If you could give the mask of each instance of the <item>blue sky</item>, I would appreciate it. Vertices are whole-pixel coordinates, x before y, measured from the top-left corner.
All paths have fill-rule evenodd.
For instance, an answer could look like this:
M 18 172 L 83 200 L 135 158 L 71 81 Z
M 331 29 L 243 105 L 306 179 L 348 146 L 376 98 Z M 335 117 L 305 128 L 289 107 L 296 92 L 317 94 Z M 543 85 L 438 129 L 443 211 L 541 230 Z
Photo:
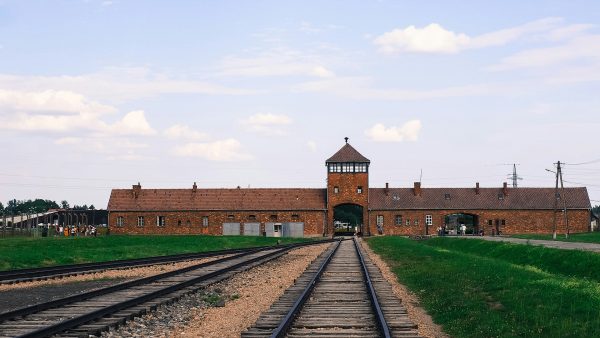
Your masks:
M 558 160 L 564 161 L 567 186 L 587 186 L 594 204 L 600 204 L 600 137 L 599 107 L 600 53 L 599 3 L 594 1 L 184 1 L 0 1 L 0 154 L 4 162 L 0 170 L 0 201 L 40 197 L 105 207 L 111 188 L 128 187 L 139 181 L 143 187 L 190 187 L 195 180 L 200 187 L 324 187 L 325 175 L 324 160 L 342 146 L 344 137 L 372 161 L 371 186 L 411 186 L 423 169 L 423 187 L 458 186 L 501 186 L 511 169 L 508 163 L 517 163 L 522 186 L 553 186 L 553 174 L 546 172 Z

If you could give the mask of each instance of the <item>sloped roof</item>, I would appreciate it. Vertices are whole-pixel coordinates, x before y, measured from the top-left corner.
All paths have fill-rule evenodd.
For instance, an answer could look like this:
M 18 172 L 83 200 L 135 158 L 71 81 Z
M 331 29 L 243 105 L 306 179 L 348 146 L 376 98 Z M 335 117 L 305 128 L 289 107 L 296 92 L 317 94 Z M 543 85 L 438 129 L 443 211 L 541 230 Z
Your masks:
M 137 198 L 135 198 L 133 189 L 113 189 L 107 206 L 110 211 L 132 211 L 155 210 L 165 211 L 188 210 L 229 210 L 234 211 L 305 210 L 322 210 L 326 208 L 326 189 L 242 189 L 197 189 L 194 193 L 193 189 L 140 189 Z
M 326 161 L 326 163 L 354 162 L 370 163 L 370 160 L 365 157 L 356 150 L 350 144 L 346 143 L 342 148 Z
M 480 188 L 480 193 L 476 195 L 475 188 L 421 188 L 420 196 L 415 196 L 412 188 L 390 188 L 386 196 L 385 188 L 370 188 L 369 193 L 370 210 L 418 209 L 479 209 L 502 210 L 517 210 L 554 209 L 554 188 L 508 188 L 508 194 L 499 200 L 498 195 L 502 193 L 502 188 Z M 565 188 L 564 195 L 569 209 L 590 209 L 591 205 L 586 188 Z M 559 208 L 562 208 L 562 201 L 559 201 Z M 449 194 L 449 199 L 446 199 L 446 194 Z

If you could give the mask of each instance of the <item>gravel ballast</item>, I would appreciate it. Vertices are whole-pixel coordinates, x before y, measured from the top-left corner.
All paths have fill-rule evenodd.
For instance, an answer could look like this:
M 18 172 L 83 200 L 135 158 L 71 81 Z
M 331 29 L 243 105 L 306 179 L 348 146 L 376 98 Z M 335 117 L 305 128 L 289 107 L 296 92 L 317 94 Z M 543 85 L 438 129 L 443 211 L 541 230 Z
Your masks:
M 282 257 L 265 264 L 237 274 L 229 279 L 218 283 L 206 289 L 184 296 L 178 301 L 167 305 L 159 306 L 157 310 L 130 321 L 123 325 L 102 334 L 104 338 L 126 337 L 239 337 L 242 331 L 254 323 L 263 311 L 267 310 L 272 303 L 281 296 L 286 289 L 292 285 L 313 260 L 331 244 L 322 244 L 296 249 L 291 251 Z

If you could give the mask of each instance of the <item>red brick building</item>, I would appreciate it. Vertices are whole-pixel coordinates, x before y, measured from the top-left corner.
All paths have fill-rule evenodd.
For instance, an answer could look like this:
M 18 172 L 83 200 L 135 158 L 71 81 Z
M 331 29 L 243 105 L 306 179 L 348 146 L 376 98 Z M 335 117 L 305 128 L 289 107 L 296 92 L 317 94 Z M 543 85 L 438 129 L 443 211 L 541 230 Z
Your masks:
M 563 195 L 556 198 L 554 188 L 510 188 L 506 186 L 495 188 L 480 188 L 478 182 L 473 188 L 423 188 L 418 181 L 410 188 L 370 188 L 369 183 L 370 161 L 347 143 L 326 162 L 327 174 L 327 189 L 304 189 L 300 188 L 280 189 L 199 189 L 194 182 L 192 189 L 143 189 L 139 183 L 130 189 L 112 189 L 108 206 L 110 227 L 113 233 L 141 234 L 183 234 L 301 236 L 325 236 L 333 234 L 338 212 L 349 206 L 358 222 L 358 230 L 366 235 L 385 234 L 415 235 L 420 234 L 436 234 L 441 228 L 450 233 L 456 233 L 464 226 L 468 233 L 552 233 L 556 217 L 556 228 L 559 233 L 589 231 L 591 205 L 586 188 L 565 188 Z M 566 206 L 567 222 L 562 210 Z M 559 211 L 555 212 L 555 204 L 559 206 Z

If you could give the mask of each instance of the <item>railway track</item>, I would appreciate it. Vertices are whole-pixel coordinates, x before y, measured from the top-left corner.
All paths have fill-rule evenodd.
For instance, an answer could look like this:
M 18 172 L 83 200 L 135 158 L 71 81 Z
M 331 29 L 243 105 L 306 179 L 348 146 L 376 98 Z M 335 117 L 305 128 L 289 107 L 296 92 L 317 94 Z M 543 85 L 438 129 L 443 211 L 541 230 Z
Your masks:
M 343 241 L 331 248 L 314 261 L 305 272 L 268 311 L 264 312 L 253 326 L 241 335 L 245 338 L 272 337 L 418 337 L 417 327 L 408 317 L 405 309 L 377 267 L 364 255 L 356 239 L 352 241 Z
M 86 337 L 97 334 L 153 309 L 160 305 L 174 301 L 186 294 L 227 278 L 236 273 L 267 262 L 283 255 L 295 248 L 319 243 L 303 243 L 277 248 L 265 249 L 239 253 L 231 256 L 169 272 L 122 283 L 109 287 L 0 314 L 0 337 Z
M 42 280 L 54 279 L 86 274 L 95 273 L 108 270 L 121 269 L 126 269 L 142 267 L 161 264 L 166 264 L 219 256 L 230 255 L 258 250 L 264 250 L 276 248 L 273 246 L 258 247 L 241 249 L 233 249 L 184 254 L 149 257 L 144 258 L 93 263 L 88 263 L 28 269 L 24 269 L 0 271 L 0 284 L 10 284 Z M 290 244 L 276 247 L 280 248 L 291 246 L 296 244 Z

